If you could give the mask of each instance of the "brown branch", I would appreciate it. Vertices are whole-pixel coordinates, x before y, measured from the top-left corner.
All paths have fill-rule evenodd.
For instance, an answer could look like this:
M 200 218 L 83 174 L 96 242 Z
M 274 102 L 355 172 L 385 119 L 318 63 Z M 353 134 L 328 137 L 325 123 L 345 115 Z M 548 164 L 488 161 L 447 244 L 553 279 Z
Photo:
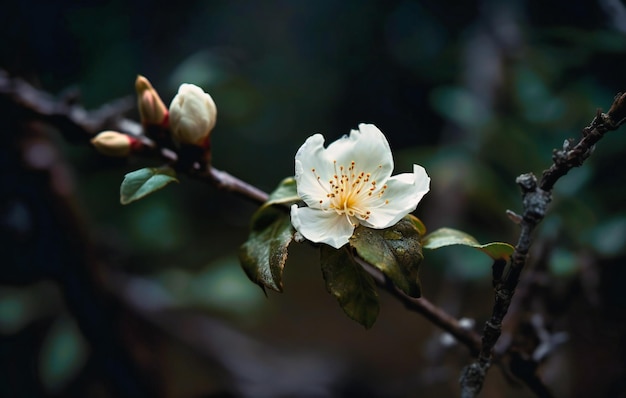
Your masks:
M 134 108 L 135 102 L 129 97 L 114 101 L 94 111 L 86 112 L 84 108 L 76 104 L 76 93 L 70 93 L 60 99 L 55 98 L 46 92 L 37 89 L 22 79 L 10 77 L 6 72 L 0 69 L 0 97 L 7 102 L 10 111 L 19 113 L 20 117 L 26 120 L 38 120 L 55 127 L 62 131 L 65 138 L 71 141 L 86 141 L 97 132 L 107 129 L 123 129 L 130 135 L 139 136 L 141 131 L 140 126 L 134 125 L 125 125 L 125 121 L 119 116 Z
M 263 204 L 268 200 L 269 196 L 267 193 L 239 179 L 224 171 L 221 171 L 213 167 L 210 167 L 209 172 L 209 176 L 215 186 L 219 189 L 238 194 L 252 200 L 258 204 Z
M 121 117 L 121 113 L 131 110 L 129 99 L 118 101 L 92 112 L 86 111 L 81 105 L 68 101 L 55 99 L 47 93 L 37 89 L 21 79 L 11 78 L 0 70 L 0 99 L 7 100 L 28 120 L 33 119 L 41 121 L 60 130 L 62 134 L 72 140 L 77 140 L 85 143 L 94 135 L 101 131 L 111 129 L 130 135 L 142 141 L 149 151 L 141 154 L 157 156 L 170 163 L 176 163 L 179 155 L 171 148 L 160 147 L 152 140 L 144 135 L 140 124 L 132 120 Z M 480 348 L 479 336 L 474 331 L 461 327 L 458 320 L 424 298 L 416 299 L 407 296 L 399 290 L 381 273 L 369 264 L 362 262 L 366 269 L 374 278 L 379 286 L 401 302 L 410 310 L 420 314 L 455 337 L 469 349 L 472 354 L 476 354 Z M 268 200 L 268 194 L 228 173 L 209 166 L 204 167 L 195 162 L 191 168 L 184 171 L 190 176 L 210 184 L 220 189 L 250 200 L 261 205 Z
M 582 136 L 576 144 L 571 140 L 565 140 L 562 149 L 554 151 L 553 164 L 544 171 L 540 181 L 531 173 L 520 175 L 516 180 L 522 191 L 523 212 L 519 218 L 521 230 L 518 242 L 512 255 L 510 265 L 503 279 L 499 280 L 495 283 L 495 300 L 491 317 L 485 324 L 480 352 L 476 361 L 465 368 L 461 376 L 462 398 L 475 397 L 481 389 L 492 360 L 492 351 L 501 334 L 502 321 L 508 310 L 532 244 L 532 234 L 537 225 L 543 220 L 551 199 L 551 191 L 555 183 L 573 168 L 582 165 L 592 152 L 596 143 L 603 137 L 606 132 L 618 129 L 626 120 L 626 94 L 620 94 L 616 96 L 610 109 L 606 114 L 599 111 L 588 127 L 582 130 Z M 542 396 L 550 397 L 548 390 L 535 388 L 534 391 L 543 391 Z M 536 377 L 532 381 L 536 385 L 540 380 Z
M 598 110 L 595 117 L 589 126 L 583 129 L 582 133 L 582 137 L 576 145 L 572 147 L 572 142 L 568 140 L 564 144 L 562 149 L 554 151 L 553 160 L 554 162 L 549 169 L 544 171 L 541 180 L 539 184 L 539 188 L 544 191 L 550 191 L 553 187 L 557 180 L 569 172 L 572 168 L 581 166 L 586 159 L 590 156 L 594 149 L 595 144 L 609 131 L 618 129 L 626 120 L 626 93 L 619 93 L 615 98 L 610 110 L 605 114 Z
M 420 314 L 437 326 L 454 336 L 459 342 L 467 346 L 472 355 L 476 355 L 480 350 L 480 336 L 474 331 L 470 329 L 462 327 L 459 320 L 447 313 L 442 308 L 438 307 L 425 298 L 414 298 L 407 295 L 395 286 L 392 281 L 379 270 L 357 256 L 356 260 L 373 278 L 378 286 L 382 288 L 402 303 L 409 310 Z
M 25 120 L 36 120 L 58 129 L 65 138 L 71 141 L 87 143 L 91 137 L 104 130 L 115 130 L 129 135 L 139 140 L 148 148 L 147 155 L 157 155 L 167 162 L 176 163 L 179 155 L 171 148 L 159 148 L 153 140 L 143 134 L 143 129 L 140 123 L 120 116 L 135 107 L 135 101 L 130 98 L 121 99 L 105 105 L 95 111 L 87 111 L 70 97 L 57 99 L 46 92 L 37 89 L 22 79 L 12 78 L 5 72 L 0 69 L 0 99 L 4 101 Z M 197 162 L 189 172 L 190 176 L 207 182 L 222 190 L 230 192 L 251 200 L 258 204 L 264 203 L 269 195 L 257 188 L 238 179 L 226 172 L 210 167 L 204 171 Z

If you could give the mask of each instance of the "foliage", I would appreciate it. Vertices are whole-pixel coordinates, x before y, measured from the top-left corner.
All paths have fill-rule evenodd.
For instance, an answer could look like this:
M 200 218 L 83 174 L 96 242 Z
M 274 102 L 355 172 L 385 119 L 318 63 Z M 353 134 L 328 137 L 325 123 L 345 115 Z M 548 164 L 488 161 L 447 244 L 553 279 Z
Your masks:
M 347 247 L 336 249 L 323 244 L 320 249 L 320 259 L 322 271 L 328 292 L 338 300 L 339 304 L 347 315 L 367 328 L 372 327 L 379 313 L 379 306 L 378 297 L 372 277 L 357 262 Z
M 337 250 L 325 244 L 319 244 L 321 268 L 328 292 L 336 298 L 339 304 L 347 315 L 367 328 L 372 327 L 379 313 L 378 296 L 372 276 L 365 271 L 356 256 L 379 270 L 394 283 L 396 287 L 411 297 L 420 298 L 421 292 L 418 270 L 423 259 L 422 248 L 434 249 L 451 245 L 469 246 L 487 254 L 495 260 L 507 261 L 513 251 L 512 245 L 499 242 L 481 245 L 472 236 L 457 230 L 443 228 L 424 236 L 426 229 L 422 221 L 412 215 L 407 215 L 396 224 L 386 229 L 374 229 L 359 225 L 347 244 Z M 259 208 L 252 217 L 251 230 L 248 239 L 240 248 L 239 257 L 246 275 L 262 288 L 266 287 L 279 292 L 283 292 L 283 273 L 288 254 L 287 248 L 294 238 L 294 231 L 287 210 L 291 205 L 300 201 L 294 178 L 285 178 L 268 197 L 268 201 Z
M 355 249 L 357 254 L 367 262 L 377 268 L 393 281 L 398 288 L 411 297 L 420 297 L 420 285 L 418 273 L 419 266 L 423 259 L 421 238 L 419 230 L 415 228 L 414 223 L 407 218 L 401 220 L 394 226 L 381 230 L 376 230 L 359 226 L 350 240 L 350 245 Z
M 130 173 L 126 174 L 120 188 L 120 200 L 121 204 L 125 205 L 140 199 L 164 187 L 172 182 L 178 182 L 175 171 L 171 167 L 166 166 L 158 168 L 143 168 Z
M 432 232 L 424 237 L 422 243 L 424 248 L 429 249 L 436 249 L 447 246 L 458 245 L 470 247 L 483 252 L 495 260 L 501 260 L 508 261 L 515 248 L 509 244 L 500 242 L 495 242 L 482 245 L 472 236 L 464 232 L 449 228 L 441 228 Z
M 295 189 L 295 184 L 293 178 L 286 178 L 270 196 L 269 200 L 255 212 L 252 218 L 251 233 L 248 239 L 240 249 L 239 257 L 244 270 L 250 279 L 263 288 L 266 287 L 279 292 L 283 290 L 282 275 L 287 257 L 287 248 L 293 239 L 294 231 L 288 214 L 283 205 L 298 202 L 298 198 Z

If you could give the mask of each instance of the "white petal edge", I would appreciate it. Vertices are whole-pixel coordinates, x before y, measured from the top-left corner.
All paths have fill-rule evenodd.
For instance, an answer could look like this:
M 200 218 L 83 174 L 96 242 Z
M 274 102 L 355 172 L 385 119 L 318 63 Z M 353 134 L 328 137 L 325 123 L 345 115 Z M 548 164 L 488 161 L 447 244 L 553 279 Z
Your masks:
M 317 175 L 324 176 L 327 174 L 332 174 L 332 163 L 325 159 L 324 138 L 320 133 L 310 136 L 298 150 L 295 157 L 295 177 L 298 195 L 311 207 L 316 208 L 320 208 L 319 200 L 327 200 L 326 196 L 327 192 L 321 186 L 312 170 L 316 170 Z
M 294 204 L 291 208 L 291 222 L 295 229 L 307 239 L 316 243 L 324 243 L 338 249 L 345 245 L 353 234 L 354 226 L 348 221 L 346 217 L 342 216 L 333 211 L 324 211 L 307 207 L 299 207 Z
M 392 154 L 389 144 L 385 136 L 375 125 L 363 123 L 359 125 L 359 130 L 352 130 L 349 135 L 345 135 L 337 140 L 330 144 L 326 150 L 326 157 L 332 163 L 333 159 L 337 161 L 338 165 L 349 167 L 352 161 L 355 161 L 358 170 L 372 173 L 372 178 L 376 179 L 379 183 L 384 183 L 385 180 L 390 177 L 394 166 Z
M 405 173 L 394 176 L 387 180 L 387 188 L 382 199 L 388 199 L 389 203 L 376 209 L 372 209 L 369 219 L 361 222 L 365 226 L 377 229 L 387 228 L 395 224 L 402 218 L 411 212 L 415 210 L 418 204 L 430 188 L 430 179 L 423 167 L 418 165 L 413 165 L 413 173 Z

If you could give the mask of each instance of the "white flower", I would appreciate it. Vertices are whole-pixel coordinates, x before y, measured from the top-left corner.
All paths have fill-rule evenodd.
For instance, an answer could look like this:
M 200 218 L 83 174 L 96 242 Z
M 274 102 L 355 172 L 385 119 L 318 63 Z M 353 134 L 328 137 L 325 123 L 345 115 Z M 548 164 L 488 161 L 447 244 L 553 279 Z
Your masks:
M 352 130 L 350 134 L 324 148 L 324 137 L 319 133 L 308 138 L 298 151 L 295 158 L 295 176 L 298 194 L 309 207 L 300 207 L 293 205 L 291 209 L 291 218 L 294 228 L 310 241 L 325 243 L 338 249 L 348 242 L 356 226 L 360 224 L 370 228 L 381 229 L 389 227 L 414 210 L 421 199 L 429 190 L 430 179 L 422 166 L 413 165 L 413 173 L 405 173 L 391 177 L 393 166 L 393 160 L 389 144 L 380 130 L 372 124 L 359 124 L 359 130 Z
M 211 96 L 203 91 L 201 88 L 192 84 L 182 84 L 179 88 L 177 95 L 173 99 L 169 109 L 169 121 L 173 136 L 177 142 L 196 145 L 203 145 L 211 131 L 215 125 L 217 112 L 215 104 Z

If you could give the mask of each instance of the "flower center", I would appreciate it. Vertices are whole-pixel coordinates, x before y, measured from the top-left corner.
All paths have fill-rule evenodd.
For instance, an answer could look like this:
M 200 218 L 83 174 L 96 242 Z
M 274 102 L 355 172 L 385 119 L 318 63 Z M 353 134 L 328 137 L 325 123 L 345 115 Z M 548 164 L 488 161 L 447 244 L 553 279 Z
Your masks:
M 326 193 L 326 198 L 318 200 L 323 210 L 334 210 L 340 215 L 345 215 L 354 226 L 358 225 L 358 220 L 367 220 L 370 216 L 372 209 L 387 204 L 388 200 L 381 202 L 380 201 L 388 185 L 378 186 L 376 180 L 372 178 L 372 173 L 357 170 L 355 161 L 351 161 L 349 166 L 338 165 L 337 161 L 333 161 L 334 165 L 334 173 L 330 179 L 326 182 L 321 180 L 315 169 L 311 169 L 319 183 Z M 383 168 L 379 164 L 378 169 Z

